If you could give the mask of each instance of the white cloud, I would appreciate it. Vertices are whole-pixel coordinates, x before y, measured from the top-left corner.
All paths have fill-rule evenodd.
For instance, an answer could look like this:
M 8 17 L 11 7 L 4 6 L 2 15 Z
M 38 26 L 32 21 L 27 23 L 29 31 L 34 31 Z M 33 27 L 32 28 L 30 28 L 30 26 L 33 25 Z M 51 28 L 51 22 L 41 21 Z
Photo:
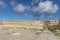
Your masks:
M 56 13 L 57 12 L 59 8 L 57 4 L 55 4 L 51 11 L 54 13 Z
M 5 2 L 0 0 L 0 6 L 1 8 L 5 8 L 7 5 Z
M 45 15 L 45 13 L 48 13 L 49 15 L 57 12 L 59 8 L 57 4 L 53 4 L 53 2 L 52 1 L 44 1 L 44 2 L 40 2 L 37 7 L 36 6 L 31 9 L 33 10 L 34 13 L 34 17 L 36 16 L 36 17 L 41 18 Z M 50 17 L 52 17 L 51 15 Z M 37 14 L 35 15 L 35 14 Z M 37 15 L 37 16 L 36 15 Z
M 43 1 L 45 2 L 40 2 L 38 5 L 38 7 L 36 7 L 32 10 L 35 11 L 39 11 L 40 13 L 44 12 L 51 13 L 56 13 L 57 12 L 59 8 L 57 4 L 53 4 L 53 2 L 51 1 Z
M 14 9 L 16 11 L 21 13 L 26 11 L 29 7 L 27 6 L 22 5 L 24 4 L 19 4 L 15 6 Z

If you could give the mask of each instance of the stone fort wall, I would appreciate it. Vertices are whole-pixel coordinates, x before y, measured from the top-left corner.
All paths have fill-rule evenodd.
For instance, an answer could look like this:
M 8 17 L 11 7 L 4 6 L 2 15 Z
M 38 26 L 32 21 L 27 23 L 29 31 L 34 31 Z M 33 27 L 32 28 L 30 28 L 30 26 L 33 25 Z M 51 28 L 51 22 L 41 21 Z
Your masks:
M 19 27 L 32 28 L 36 28 L 40 29 L 38 28 L 42 29 L 45 27 L 43 26 L 48 26 L 59 25 L 60 21 L 60 20 L 56 20 L 44 21 L 23 21 L 11 20 L 3 20 L 0 26 L 1 27 L 8 27 L 6 26 L 11 27 Z

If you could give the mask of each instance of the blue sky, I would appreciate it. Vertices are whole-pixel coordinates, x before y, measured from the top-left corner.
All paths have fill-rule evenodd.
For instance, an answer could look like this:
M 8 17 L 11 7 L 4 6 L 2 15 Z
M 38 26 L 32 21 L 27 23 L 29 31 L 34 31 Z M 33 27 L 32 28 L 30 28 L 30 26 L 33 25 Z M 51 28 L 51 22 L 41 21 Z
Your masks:
M 49 1 L 45 0 L 0 0 L 0 20 L 38 20 L 36 19 L 41 20 L 56 20 L 60 19 L 60 0 L 47 0 Z

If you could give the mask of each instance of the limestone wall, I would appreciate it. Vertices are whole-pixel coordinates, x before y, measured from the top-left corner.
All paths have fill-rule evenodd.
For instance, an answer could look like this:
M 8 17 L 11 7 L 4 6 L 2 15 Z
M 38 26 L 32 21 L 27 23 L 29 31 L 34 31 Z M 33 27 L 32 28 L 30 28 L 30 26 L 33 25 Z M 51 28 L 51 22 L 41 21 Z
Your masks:
M 45 25 L 46 26 L 48 27 L 48 24 L 50 26 L 59 25 L 59 20 L 55 20 L 45 21 L 20 21 L 12 20 L 14 21 L 8 20 L 4 20 L 2 21 L 2 25 L 0 25 L 0 27 L 21 27 L 30 28 L 34 28 L 43 29 Z
M 50 26 L 57 25 L 59 25 L 59 20 L 51 20 L 50 22 Z
M 2 21 L 2 25 L 0 25 L 0 26 L 5 27 L 21 27 L 30 28 L 34 28 L 43 29 L 44 23 L 43 21 L 4 21 L 6 20 Z

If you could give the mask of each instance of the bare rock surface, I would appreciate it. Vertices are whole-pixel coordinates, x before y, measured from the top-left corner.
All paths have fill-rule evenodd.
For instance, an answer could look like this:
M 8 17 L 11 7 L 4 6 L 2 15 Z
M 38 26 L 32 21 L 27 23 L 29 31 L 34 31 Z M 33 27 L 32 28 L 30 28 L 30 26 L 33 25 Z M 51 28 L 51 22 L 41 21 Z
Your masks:
M 4 29 L 0 29 L 0 40 L 60 40 L 60 38 L 56 36 L 51 32 L 49 30 L 45 30 L 39 34 L 35 34 L 40 31 L 38 30 L 32 30 L 26 29 L 28 30 L 20 29 L 6 29 L 8 30 Z

